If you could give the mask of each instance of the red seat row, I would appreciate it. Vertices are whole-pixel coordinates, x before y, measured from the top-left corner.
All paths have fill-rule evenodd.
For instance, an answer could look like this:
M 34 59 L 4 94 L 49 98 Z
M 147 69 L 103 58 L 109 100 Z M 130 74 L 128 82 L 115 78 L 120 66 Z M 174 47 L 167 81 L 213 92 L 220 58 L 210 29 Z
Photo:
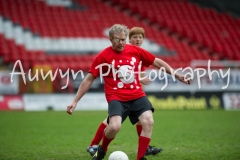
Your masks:
M 129 1 L 125 0 L 112 0 L 113 4 L 121 5 L 123 8 L 132 10 L 132 15 L 128 15 L 107 4 L 103 1 L 75 0 L 80 5 L 88 6 L 86 10 L 70 10 L 63 7 L 49 6 L 43 1 L 31 0 L 0 0 L 0 15 L 6 18 L 26 29 L 28 29 L 34 34 L 44 37 L 58 38 L 63 37 L 106 37 L 104 30 L 116 23 L 126 24 L 130 28 L 136 26 L 143 27 L 146 32 L 146 38 L 160 45 L 173 52 L 175 52 L 176 56 L 160 56 L 175 67 L 185 66 L 189 65 L 191 60 L 196 59 L 201 59 L 205 60 L 210 59 L 239 59 L 239 52 L 240 48 L 239 38 L 240 34 L 239 27 L 240 21 L 234 19 L 230 16 L 226 14 L 220 14 L 211 9 L 203 9 L 187 1 L 165 0 L 161 1 L 153 0 L 152 1 L 136 0 Z M 29 51 L 23 46 L 17 45 L 14 40 L 7 40 L 0 33 L 0 54 L 6 63 L 12 63 L 18 59 L 22 60 L 26 66 L 31 67 L 35 64 L 42 64 L 46 63 L 50 64 L 56 69 L 58 65 L 66 69 L 70 67 L 76 69 L 82 69 L 87 70 L 92 61 L 93 56 L 65 55 L 58 54 L 54 55 L 47 55 L 44 50 L 36 51 Z M 140 14 L 142 19 L 146 18 L 150 20 L 150 25 L 142 21 L 135 18 L 134 13 Z M 154 27 L 153 23 L 157 23 L 163 29 L 159 30 Z M 182 40 L 187 37 L 188 41 Z M 174 36 L 177 32 L 178 37 Z
M 237 59 L 239 60 L 239 56 L 240 44 L 240 19 L 235 19 L 225 12 L 225 14 L 216 12 L 214 9 L 204 8 L 199 7 L 197 4 L 193 4 L 185 0 L 178 1 L 176 0 L 164 0 L 160 1 L 154 0 L 150 1 L 138 0 L 126 1 L 128 0 L 113 0 L 113 5 L 118 5 L 122 6 L 122 9 L 130 9 L 132 12 L 132 14 L 139 14 L 142 19 L 148 19 L 152 24 L 156 23 L 162 28 L 167 28 L 168 32 L 177 33 L 180 38 L 188 38 L 190 43 L 194 43 L 200 48 L 206 48 L 210 52 L 217 52 L 219 55 L 219 57 L 223 57 L 230 60 Z M 233 52 L 230 56 L 229 52 Z M 220 44 L 223 47 L 219 47 Z M 224 47 L 227 45 L 229 47 Z

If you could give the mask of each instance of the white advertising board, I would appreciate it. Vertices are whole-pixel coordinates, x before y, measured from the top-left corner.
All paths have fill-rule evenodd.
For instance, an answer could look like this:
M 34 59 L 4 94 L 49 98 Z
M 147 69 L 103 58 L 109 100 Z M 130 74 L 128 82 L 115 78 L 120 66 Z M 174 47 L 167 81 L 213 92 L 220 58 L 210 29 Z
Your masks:
M 0 72 L 0 94 L 18 94 L 19 90 L 19 79 L 18 79 L 19 77 L 15 75 L 15 76 L 12 77 L 12 82 L 11 79 L 11 71 L 5 70 L 1 71 Z
M 24 105 L 24 109 L 27 111 L 45 111 L 51 109 L 51 110 L 62 111 L 66 111 L 67 106 L 72 103 L 75 97 L 75 94 L 24 94 L 23 97 Z M 104 93 L 86 93 L 78 103 L 78 104 L 75 110 L 107 110 L 108 106 Z
M 224 108 L 227 110 L 240 110 L 240 93 L 224 93 L 223 96 Z
M 199 75 L 197 75 L 197 71 L 195 71 L 191 80 L 191 85 L 187 85 L 177 80 L 174 80 L 172 76 L 167 74 L 165 75 L 162 73 L 158 71 L 154 73 L 153 71 L 149 70 L 147 72 L 147 76 L 152 78 L 152 82 L 148 85 L 144 86 L 144 91 L 151 92 L 167 91 L 172 92 L 172 91 L 176 92 L 185 91 L 189 92 L 216 91 L 223 91 L 221 92 L 230 91 L 240 91 L 240 70 L 234 69 L 231 69 L 227 70 L 218 70 L 212 71 L 212 75 L 211 73 L 210 75 L 206 69 L 204 75 L 203 73 L 204 71 L 199 71 Z M 180 72 L 178 73 L 184 74 L 189 77 L 191 77 L 187 69 L 185 72 Z M 198 76 L 201 75 L 203 76 Z

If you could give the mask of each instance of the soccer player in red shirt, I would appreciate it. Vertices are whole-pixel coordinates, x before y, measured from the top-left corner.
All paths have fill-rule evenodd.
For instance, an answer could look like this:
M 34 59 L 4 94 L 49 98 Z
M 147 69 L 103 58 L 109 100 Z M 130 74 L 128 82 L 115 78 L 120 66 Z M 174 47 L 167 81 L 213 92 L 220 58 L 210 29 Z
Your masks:
M 107 118 L 103 120 L 103 121 L 99 126 L 95 134 L 95 135 L 90 144 L 88 148 L 87 146 L 87 152 L 89 152 L 91 156 L 93 156 L 97 150 L 99 144 L 103 136 L 105 128 L 107 127 Z M 133 27 L 129 32 L 129 40 L 130 44 L 140 47 L 142 44 L 145 37 L 145 32 L 143 28 L 137 27 Z M 155 155 L 161 152 L 163 148 L 159 148 L 155 147 L 149 145 L 146 151 L 145 155 Z M 139 121 L 136 124 L 136 130 L 139 137 L 140 135 L 142 130 L 142 126 Z M 150 83 L 152 81 L 148 78 L 143 78 L 145 79 L 140 80 L 140 83 L 144 85 L 146 85 Z M 143 76 L 140 77 L 144 77 L 144 74 Z M 143 70 L 145 69 L 140 69 Z
M 108 104 L 108 125 L 105 130 L 102 140 L 102 145 L 99 145 L 97 152 L 92 158 L 92 160 L 102 160 L 107 152 L 110 142 L 115 138 L 116 134 L 120 131 L 121 125 L 128 116 L 132 124 L 136 124 L 139 120 L 142 125 L 142 131 L 139 137 L 138 144 L 138 150 L 136 160 L 147 160 L 144 156 L 150 142 L 152 133 L 152 127 L 154 123 L 153 116 L 152 117 L 153 108 L 142 88 L 140 82 L 139 69 L 141 65 L 145 67 L 152 65 L 174 76 L 180 81 L 186 84 L 190 84 L 190 80 L 186 80 L 183 75 L 173 72 L 174 71 L 168 64 L 142 48 L 132 45 L 126 44 L 126 38 L 128 34 L 128 29 L 125 25 L 115 24 L 109 29 L 109 38 L 112 44 L 112 46 L 106 48 L 99 53 L 94 60 L 90 69 L 89 72 L 80 85 L 73 102 L 67 107 L 67 113 L 72 114 L 77 105 L 78 102 L 89 89 L 96 77 L 104 78 L 104 88 L 105 94 Z

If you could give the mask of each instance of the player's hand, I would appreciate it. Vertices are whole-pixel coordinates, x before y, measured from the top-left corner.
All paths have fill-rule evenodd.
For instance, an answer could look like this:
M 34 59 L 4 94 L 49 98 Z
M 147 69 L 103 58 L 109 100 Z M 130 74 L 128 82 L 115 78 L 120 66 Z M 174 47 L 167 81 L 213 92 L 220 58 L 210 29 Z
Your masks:
M 188 77 L 182 76 L 184 75 L 177 75 L 176 78 L 180 81 L 186 84 L 190 85 L 190 78 Z
M 151 83 L 151 80 L 150 79 L 146 77 L 146 78 L 140 80 L 140 83 L 144 85 L 147 85 Z
M 74 101 L 71 105 L 67 106 L 67 113 L 71 115 L 72 115 L 73 112 L 77 105 L 76 101 L 75 103 Z

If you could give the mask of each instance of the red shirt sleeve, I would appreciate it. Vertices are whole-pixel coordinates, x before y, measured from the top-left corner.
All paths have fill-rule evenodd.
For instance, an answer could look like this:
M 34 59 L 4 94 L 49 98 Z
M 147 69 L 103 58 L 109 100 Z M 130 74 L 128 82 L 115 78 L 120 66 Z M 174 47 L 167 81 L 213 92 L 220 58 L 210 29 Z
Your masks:
M 147 51 L 146 50 L 139 47 L 137 48 L 140 56 L 141 62 L 142 60 L 142 66 L 148 67 L 153 64 L 154 60 L 155 60 L 155 56 L 151 53 Z
M 96 79 L 100 74 L 103 75 L 105 74 L 103 73 L 109 73 L 109 71 L 111 68 L 109 64 L 107 62 L 106 57 L 108 56 L 106 56 L 108 52 L 108 50 L 104 49 L 106 50 L 104 50 L 97 55 L 93 62 L 89 71 L 90 74 L 91 72 Z
M 100 72 L 99 68 L 101 67 L 101 64 L 103 64 L 103 59 L 101 55 L 101 53 L 99 53 L 95 58 L 93 62 L 89 71 L 89 73 L 92 73 L 95 78 L 99 76 Z

